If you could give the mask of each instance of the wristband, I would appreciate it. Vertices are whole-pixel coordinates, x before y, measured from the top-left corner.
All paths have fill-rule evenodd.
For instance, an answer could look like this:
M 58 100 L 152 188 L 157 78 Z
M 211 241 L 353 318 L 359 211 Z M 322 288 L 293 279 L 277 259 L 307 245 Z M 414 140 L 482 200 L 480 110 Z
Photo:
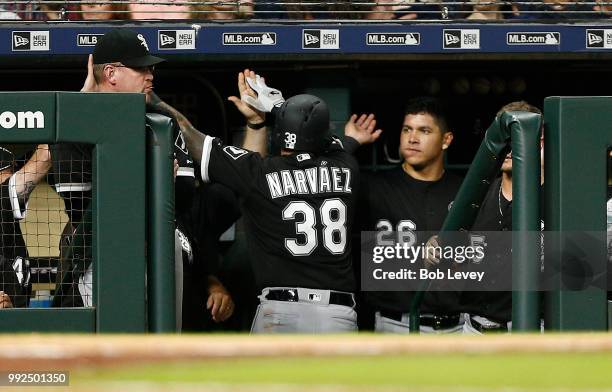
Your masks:
M 247 122 L 247 127 L 248 127 L 254 130 L 258 130 L 266 126 L 265 121 L 264 121 L 260 123 L 255 123 Z

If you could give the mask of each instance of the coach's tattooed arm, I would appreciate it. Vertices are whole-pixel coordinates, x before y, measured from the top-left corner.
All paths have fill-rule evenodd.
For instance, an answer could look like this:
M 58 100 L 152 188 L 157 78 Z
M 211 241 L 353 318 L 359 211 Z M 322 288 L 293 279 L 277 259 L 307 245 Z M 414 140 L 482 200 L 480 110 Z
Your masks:
M 197 130 L 183 114 L 162 100 L 152 91 L 147 93 L 147 106 L 153 111 L 164 114 L 172 118 L 177 122 L 185 140 L 188 149 L 191 156 L 196 162 L 200 163 L 202 154 L 203 144 L 206 135 Z
M 233 96 L 227 98 L 232 102 L 244 117 L 247 122 L 246 132 L 243 147 L 252 151 L 258 152 L 263 156 L 267 155 L 267 132 L 265 132 L 265 114 L 242 101 L 240 98 L 246 95 L 253 97 L 257 96 L 245 81 L 247 77 L 254 79 L 256 75 L 254 71 L 246 69 L 242 72 L 238 73 L 238 89 L 241 97 Z M 149 109 L 156 112 L 164 114 L 174 119 L 178 124 L 181 130 L 191 156 L 195 160 L 200 163 L 205 135 L 197 130 L 184 115 L 174 108 L 163 101 L 152 90 L 147 93 L 147 97 L 146 101 Z

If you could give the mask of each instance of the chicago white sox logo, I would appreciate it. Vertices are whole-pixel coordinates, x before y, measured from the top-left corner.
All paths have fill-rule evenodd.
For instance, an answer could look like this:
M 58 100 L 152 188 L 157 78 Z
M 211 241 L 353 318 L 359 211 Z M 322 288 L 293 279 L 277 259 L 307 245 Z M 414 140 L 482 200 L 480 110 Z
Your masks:
M 149 52 L 149 48 L 145 39 L 143 35 L 142 34 L 138 34 L 137 37 L 141 42 L 142 47 L 143 45 Z
M 176 229 L 176 233 L 178 234 L 178 237 L 182 250 L 187 254 L 189 262 L 192 263 L 193 261 L 193 254 L 191 245 L 187 237 L 178 229 Z

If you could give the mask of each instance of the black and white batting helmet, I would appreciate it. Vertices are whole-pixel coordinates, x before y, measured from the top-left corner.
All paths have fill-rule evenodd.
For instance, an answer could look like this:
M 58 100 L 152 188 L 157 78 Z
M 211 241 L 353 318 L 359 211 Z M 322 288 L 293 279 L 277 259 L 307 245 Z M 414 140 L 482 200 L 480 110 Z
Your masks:
M 322 99 L 312 95 L 304 94 L 291 97 L 280 106 L 275 112 L 276 117 L 274 131 L 275 142 L 283 149 L 289 150 L 309 152 L 322 152 L 330 140 L 330 120 L 329 111 L 326 103 Z

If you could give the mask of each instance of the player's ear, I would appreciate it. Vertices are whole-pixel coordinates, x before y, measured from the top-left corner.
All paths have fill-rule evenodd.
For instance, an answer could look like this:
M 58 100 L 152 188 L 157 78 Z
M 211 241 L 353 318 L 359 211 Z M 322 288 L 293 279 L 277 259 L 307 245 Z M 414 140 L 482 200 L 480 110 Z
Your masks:
M 103 73 L 103 77 L 106 82 L 113 84 L 117 83 L 116 82 L 115 77 L 116 79 L 116 69 L 113 65 L 109 64 L 104 65 Z
M 450 131 L 448 131 L 444 133 L 443 138 L 443 142 L 442 149 L 445 150 L 449 147 L 452 142 L 453 138 L 454 137 L 452 132 Z

